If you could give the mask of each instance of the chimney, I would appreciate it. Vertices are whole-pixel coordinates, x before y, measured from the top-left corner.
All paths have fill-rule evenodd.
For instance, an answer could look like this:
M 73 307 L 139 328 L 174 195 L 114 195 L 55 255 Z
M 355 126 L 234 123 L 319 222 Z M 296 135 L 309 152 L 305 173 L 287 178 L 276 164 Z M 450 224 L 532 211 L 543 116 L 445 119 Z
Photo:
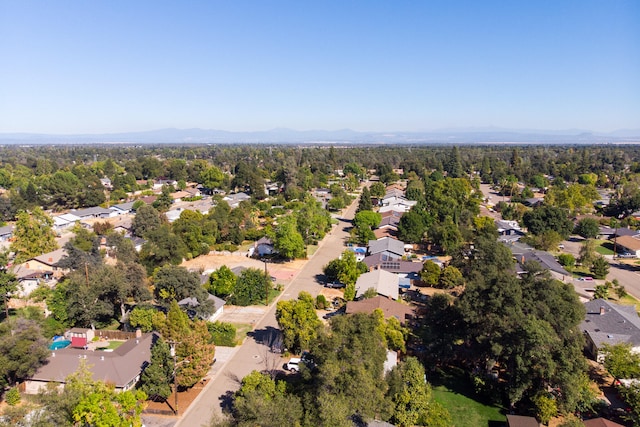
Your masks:
M 604 306 L 600 306 L 600 310 L 599 313 L 600 315 L 604 315 L 605 313 L 605 308 Z
M 48 260 L 49 263 L 52 263 L 53 262 L 53 258 L 51 257 L 49 257 Z

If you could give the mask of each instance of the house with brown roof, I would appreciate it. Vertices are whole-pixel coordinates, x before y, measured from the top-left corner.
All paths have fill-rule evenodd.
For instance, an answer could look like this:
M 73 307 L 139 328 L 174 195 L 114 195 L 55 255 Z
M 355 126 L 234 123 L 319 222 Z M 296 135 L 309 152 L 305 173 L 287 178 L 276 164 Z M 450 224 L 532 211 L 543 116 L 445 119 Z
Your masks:
M 379 309 L 384 313 L 385 318 L 393 317 L 400 321 L 400 323 L 404 325 L 414 314 L 413 310 L 410 306 L 394 301 L 382 296 L 375 296 L 377 297 L 365 299 L 358 301 L 348 301 L 346 307 L 346 314 L 363 313 L 373 313 L 374 310 Z
M 636 256 L 636 257 L 640 256 L 640 239 L 633 236 L 623 235 L 625 236 L 620 236 L 616 237 L 615 242 L 618 252 L 627 252 L 632 254 Z
M 517 415 L 507 415 L 507 427 L 540 427 L 540 424 L 534 417 Z
M 583 423 L 585 427 L 624 427 L 624 426 L 620 424 L 601 417 L 597 418 L 588 420 L 584 420 Z
M 48 271 L 53 272 L 54 276 L 58 277 L 67 272 L 68 270 L 57 266 L 57 264 L 63 257 L 67 255 L 65 248 L 61 248 L 30 259 L 23 263 L 24 268 L 37 272 L 40 271 Z
M 142 373 L 150 363 L 151 349 L 159 337 L 158 333 L 153 333 L 141 334 L 135 338 L 127 341 L 113 351 L 103 350 L 95 350 L 69 347 L 52 351 L 45 364 L 40 367 L 30 378 L 25 379 L 25 393 L 36 394 L 49 383 L 64 384 L 68 376 L 77 371 L 83 361 L 91 373 L 93 379 L 114 384 L 117 391 L 124 391 L 132 389 L 139 380 Z

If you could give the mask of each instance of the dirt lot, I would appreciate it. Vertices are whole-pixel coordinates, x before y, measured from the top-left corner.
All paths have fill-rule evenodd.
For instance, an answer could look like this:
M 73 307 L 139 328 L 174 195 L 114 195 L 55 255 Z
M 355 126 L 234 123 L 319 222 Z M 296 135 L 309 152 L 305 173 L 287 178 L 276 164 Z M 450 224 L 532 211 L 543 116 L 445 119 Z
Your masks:
M 244 256 L 234 255 L 222 255 L 217 254 L 213 255 L 208 255 L 200 256 L 195 259 L 183 262 L 182 266 L 191 269 L 206 271 L 211 271 L 219 268 L 224 265 L 230 268 L 234 268 L 240 266 L 264 269 L 266 264 L 261 261 Z M 306 260 L 296 260 L 285 263 L 267 263 L 267 270 L 269 274 L 275 277 L 278 282 L 287 283 L 300 271 L 306 262 Z

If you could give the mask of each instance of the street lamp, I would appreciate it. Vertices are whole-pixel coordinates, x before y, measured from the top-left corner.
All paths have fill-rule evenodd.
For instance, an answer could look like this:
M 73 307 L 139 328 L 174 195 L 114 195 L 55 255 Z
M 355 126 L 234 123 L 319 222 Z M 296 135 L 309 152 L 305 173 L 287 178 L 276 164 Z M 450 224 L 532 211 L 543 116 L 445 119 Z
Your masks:
M 188 359 L 183 360 L 178 363 L 175 348 L 179 342 L 172 341 L 169 342 L 170 346 L 170 354 L 173 359 L 174 363 L 173 368 L 173 374 L 174 396 L 174 413 L 177 417 L 179 414 L 178 401 L 177 378 L 177 370 L 180 365 L 191 363 Z

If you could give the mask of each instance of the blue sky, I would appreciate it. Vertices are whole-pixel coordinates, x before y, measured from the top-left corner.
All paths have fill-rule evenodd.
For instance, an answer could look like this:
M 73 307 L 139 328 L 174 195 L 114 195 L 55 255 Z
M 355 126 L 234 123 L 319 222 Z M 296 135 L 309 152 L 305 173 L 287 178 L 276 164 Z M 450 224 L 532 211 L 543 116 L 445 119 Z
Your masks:
M 249 131 L 285 127 L 299 130 L 348 128 L 363 131 L 409 131 L 492 126 L 506 128 L 611 130 L 640 127 L 640 0 L 440 1 L 279 1 L 275 0 L 191 1 L 58 1 L 0 0 L 0 132 L 91 133 L 147 130 L 171 127 Z

